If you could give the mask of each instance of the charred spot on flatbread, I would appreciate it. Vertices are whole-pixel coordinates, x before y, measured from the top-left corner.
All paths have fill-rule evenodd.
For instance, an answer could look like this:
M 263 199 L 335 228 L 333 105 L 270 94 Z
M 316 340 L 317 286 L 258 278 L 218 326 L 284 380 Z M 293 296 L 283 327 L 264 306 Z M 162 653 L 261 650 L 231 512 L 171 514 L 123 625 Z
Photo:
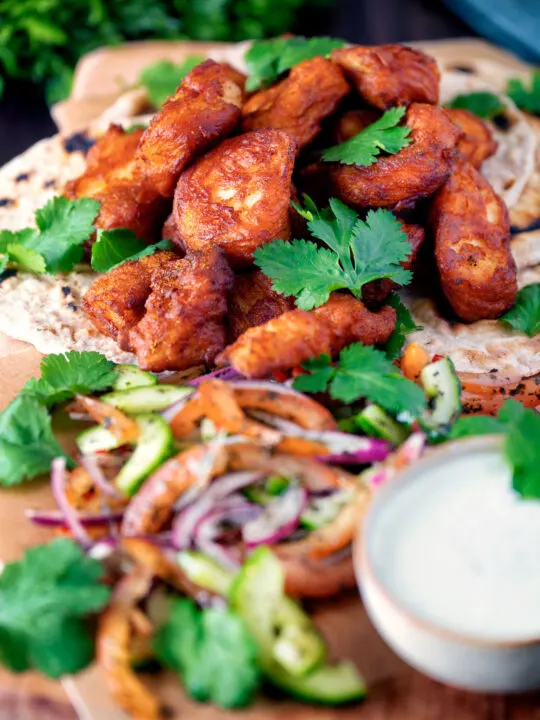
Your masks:
M 6 280 L 10 278 L 15 276 L 17 274 L 17 270 L 15 269 L 7 269 L 0 273 L 0 284 Z
M 18 174 L 15 178 L 15 182 L 19 183 L 22 182 L 29 180 L 30 177 L 32 173 L 32 171 L 28 171 L 30 172 L 23 172 Z
M 63 143 L 65 151 L 68 153 L 80 152 L 86 154 L 95 143 L 95 139 L 91 137 L 85 132 L 76 132 L 71 135 L 64 138 Z
M 56 186 L 56 181 L 55 179 L 51 179 L 46 181 L 43 183 L 43 188 L 46 189 L 55 188 Z
M 470 74 L 475 74 L 475 70 L 472 66 L 459 64 L 457 65 L 450 66 L 449 65 L 448 70 L 461 73 Z
M 502 132 L 508 132 L 513 126 L 516 118 L 512 118 L 507 112 L 503 112 L 493 117 L 492 120 L 493 124 Z
M 528 224 L 522 227 L 514 225 L 511 226 L 511 231 L 512 235 L 516 235 L 530 232 L 540 230 L 540 217 L 537 217 L 529 222 Z
M 10 198 L 0 198 L 0 207 L 11 208 L 11 207 L 15 207 L 17 203 L 16 199 Z

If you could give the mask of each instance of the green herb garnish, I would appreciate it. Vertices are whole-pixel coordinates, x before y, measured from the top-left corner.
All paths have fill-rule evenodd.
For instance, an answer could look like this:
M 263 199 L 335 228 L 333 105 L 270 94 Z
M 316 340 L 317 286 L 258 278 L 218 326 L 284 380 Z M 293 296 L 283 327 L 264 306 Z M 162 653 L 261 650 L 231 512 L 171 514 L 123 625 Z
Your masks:
M 518 291 L 516 301 L 513 307 L 499 319 L 502 323 L 522 332 L 526 333 L 529 337 L 533 337 L 540 332 L 540 282 L 523 287 Z
M 385 345 L 385 350 L 387 355 L 391 360 L 395 360 L 401 356 L 402 351 L 407 335 L 413 332 L 424 329 L 416 325 L 409 310 L 402 302 L 398 295 L 393 293 L 386 302 L 396 309 L 396 327 Z
M 490 119 L 504 113 L 506 106 L 499 96 L 493 93 L 484 91 L 478 91 L 459 95 L 449 103 L 448 107 L 455 109 L 465 109 L 479 117 L 485 119 Z
M 206 59 L 201 56 L 188 56 L 184 61 L 176 65 L 169 61 L 164 60 L 158 61 L 143 69 L 139 77 L 139 83 L 145 87 L 149 98 L 151 102 L 155 107 L 159 108 L 170 96 L 174 94 L 178 86 L 186 75 L 195 67 Z
M 129 260 L 137 260 L 153 254 L 159 250 L 168 250 L 171 246 L 169 240 L 163 240 L 151 246 L 144 240 L 136 236 L 134 232 L 128 229 L 122 229 L 106 230 L 98 229 L 96 233 L 96 240 L 92 247 L 91 268 L 97 272 L 107 272 Z
M 532 70 L 528 82 L 515 78 L 509 80 L 507 84 L 506 93 L 514 102 L 518 108 L 532 114 L 540 114 L 540 71 L 536 70 Z

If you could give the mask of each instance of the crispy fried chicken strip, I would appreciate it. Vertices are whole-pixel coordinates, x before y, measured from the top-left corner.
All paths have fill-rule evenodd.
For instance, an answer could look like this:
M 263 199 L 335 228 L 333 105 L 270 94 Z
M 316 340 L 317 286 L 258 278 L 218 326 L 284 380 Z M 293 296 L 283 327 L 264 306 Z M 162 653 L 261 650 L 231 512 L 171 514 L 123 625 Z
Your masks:
M 228 66 L 207 59 L 186 75 L 176 92 L 153 118 L 149 126 L 143 133 L 136 156 L 138 164 L 150 185 L 163 196 L 172 197 L 179 176 L 183 169 L 195 156 L 203 153 L 220 139 L 230 134 L 239 120 L 243 89 L 240 85 L 237 72 Z
M 265 128 L 275 128 L 287 131 L 295 138 L 299 150 L 310 143 L 320 131 L 321 121 L 334 112 L 340 101 L 351 90 L 342 73 L 337 65 L 320 57 L 301 62 L 294 67 L 287 78 L 269 89 L 256 93 L 245 104 L 242 110 L 242 130 L 247 131 Z
M 151 283 L 151 292 L 146 303 L 144 316 L 134 328 L 120 337 L 122 346 L 136 353 L 140 367 L 146 370 L 160 371 L 167 370 L 180 370 L 204 363 L 210 365 L 226 344 L 225 316 L 227 311 L 227 296 L 233 284 L 233 275 L 221 249 L 216 246 L 211 249 L 199 252 L 191 251 L 184 258 L 168 264 L 153 273 Z
M 309 312 L 297 309 L 287 312 L 263 325 L 249 329 L 222 353 L 217 359 L 217 364 L 223 366 L 228 364 L 248 378 L 268 377 L 276 370 L 288 370 L 315 356 L 325 353 L 334 355 L 347 345 L 359 341 L 368 345 L 379 344 L 386 341 L 394 329 L 396 319 L 395 310 L 388 305 L 376 313 L 370 312 L 363 303 L 350 295 L 334 293 L 326 304 Z
M 431 218 L 435 232 L 435 255 L 443 290 L 458 317 L 468 322 L 497 317 L 514 305 L 517 291 L 516 267 L 510 248 L 510 234 L 508 212 L 502 200 L 478 171 L 466 161 L 458 161 L 455 165 L 447 182 L 435 197 L 431 211 Z
M 435 59 L 418 50 L 395 44 L 370 47 L 364 46 L 334 49 L 330 57 L 342 68 L 345 74 L 361 96 L 371 105 L 383 110 L 399 105 L 407 106 L 414 102 L 428 103 L 434 105 L 438 103 L 440 74 Z
M 255 270 L 248 273 L 236 276 L 232 293 L 229 302 L 228 323 L 229 327 L 229 341 L 233 342 L 248 329 L 263 324 L 276 317 L 294 308 L 294 298 L 286 297 L 276 292 L 272 288 L 270 279 L 259 270 Z
M 326 175 L 330 194 L 338 197 L 347 204 L 357 208 L 372 207 L 391 207 L 430 196 L 444 183 L 448 176 L 460 132 L 443 109 L 431 105 L 414 103 L 410 106 L 405 117 L 405 124 L 411 128 L 411 144 L 395 154 L 380 158 L 372 165 L 363 167 L 334 163 L 322 163 L 306 168 L 305 181 L 313 183 Z
M 128 134 L 119 125 L 111 125 L 103 136 L 98 139 L 87 155 L 87 166 L 83 174 L 67 183 L 63 193 L 70 199 L 89 197 L 96 199 L 101 203 L 101 209 L 95 224 L 101 229 L 129 228 L 139 236 L 149 241 L 155 240 L 166 211 L 164 200 L 146 183 L 142 174 L 135 161 L 135 155 L 143 130 L 139 128 Z
M 154 270 L 178 259 L 174 252 L 160 251 L 148 257 L 135 261 L 128 261 L 107 273 L 97 278 L 90 287 L 83 298 L 83 307 L 93 323 L 100 332 L 117 340 L 119 332 L 131 329 L 143 318 L 145 303 L 151 291 L 151 278 Z
M 490 129 L 484 121 L 466 109 L 457 108 L 446 110 L 451 119 L 463 133 L 457 144 L 457 148 L 460 154 L 473 165 L 476 169 L 480 169 L 484 161 L 496 152 L 498 145 L 496 141 L 494 140 Z
M 191 166 L 180 178 L 175 195 L 174 207 L 177 229 L 182 244 L 194 250 L 200 250 L 219 245 L 224 249 L 228 260 L 235 266 L 250 265 L 253 251 L 262 244 L 276 238 L 288 239 L 290 234 L 289 207 L 291 192 L 291 180 L 295 155 L 295 142 L 291 135 L 281 130 L 266 129 L 245 134 L 225 141 Z

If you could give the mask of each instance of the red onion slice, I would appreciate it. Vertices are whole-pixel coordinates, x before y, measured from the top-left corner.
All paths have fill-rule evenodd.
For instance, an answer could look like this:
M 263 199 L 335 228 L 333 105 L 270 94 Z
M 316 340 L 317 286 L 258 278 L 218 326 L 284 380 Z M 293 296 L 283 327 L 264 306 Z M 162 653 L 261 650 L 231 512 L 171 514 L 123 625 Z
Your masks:
M 81 466 L 85 469 L 95 485 L 107 495 L 118 498 L 123 497 L 106 479 L 99 465 L 95 456 L 91 455 L 83 455 L 79 458 Z
M 219 379 L 225 381 L 244 379 L 244 376 L 231 367 L 225 367 L 198 377 L 188 382 L 187 384 L 193 387 L 197 387 L 203 381 L 211 379 Z
M 26 518 L 37 525 L 52 527 L 62 526 L 67 524 L 64 514 L 60 511 L 41 511 L 27 508 L 24 512 Z M 96 513 L 83 515 L 78 514 L 78 520 L 82 526 L 95 526 L 104 525 L 110 522 L 121 522 L 124 513 Z
M 65 522 L 75 538 L 83 547 L 87 548 L 92 545 L 92 541 L 79 520 L 78 515 L 67 499 L 65 484 L 66 462 L 65 457 L 58 457 L 53 460 L 51 466 L 51 487 L 54 498 L 60 511 L 64 515 Z
M 253 548 L 259 545 L 273 545 L 286 538 L 297 528 L 302 514 L 307 504 L 307 491 L 301 486 L 292 485 L 285 493 L 268 502 L 259 517 L 245 524 L 243 528 L 243 538 L 248 548 Z

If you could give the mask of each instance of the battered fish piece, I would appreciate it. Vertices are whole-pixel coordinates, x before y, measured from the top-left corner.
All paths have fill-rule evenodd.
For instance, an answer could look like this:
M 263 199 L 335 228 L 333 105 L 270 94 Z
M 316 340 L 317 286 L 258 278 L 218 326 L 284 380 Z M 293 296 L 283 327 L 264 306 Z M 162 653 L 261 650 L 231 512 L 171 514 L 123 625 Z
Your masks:
M 174 201 L 174 212 L 180 243 L 193 250 L 201 250 L 218 245 L 224 249 L 228 260 L 234 266 L 251 265 L 253 251 L 262 244 L 276 238 L 288 239 L 290 235 L 289 204 L 291 193 L 291 179 L 295 156 L 295 141 L 289 133 L 279 130 L 268 129 L 251 132 L 222 142 L 219 146 L 197 161 L 183 173 L 178 183 Z
M 396 154 L 381 157 L 372 165 L 363 167 L 334 163 L 322 163 L 306 168 L 304 178 L 312 184 L 326 177 L 329 194 L 338 197 L 347 204 L 355 208 L 376 207 L 393 207 L 413 202 L 431 195 L 444 183 L 450 172 L 451 164 L 456 152 L 456 145 L 461 133 L 443 109 L 431 105 L 414 103 L 409 107 L 405 116 L 405 124 L 411 128 L 411 143 Z
M 258 326 L 293 309 L 295 305 L 293 297 L 286 297 L 272 290 L 270 279 L 258 269 L 248 273 L 236 276 L 233 289 L 229 303 L 228 321 L 229 329 L 229 342 L 233 342 L 249 328 Z
M 490 128 L 482 119 L 465 109 L 456 108 L 446 110 L 451 119 L 463 133 L 457 144 L 457 148 L 460 154 L 477 169 L 481 168 L 483 162 L 490 157 L 496 152 L 498 145 L 492 135 Z
M 256 93 L 245 104 L 242 110 L 242 130 L 247 131 L 265 128 L 275 128 L 288 131 L 295 139 L 300 150 L 315 138 L 321 129 L 321 121 L 335 111 L 342 98 L 349 93 L 350 88 L 338 66 L 321 57 L 304 61 L 293 67 L 287 78 L 269 89 Z
M 461 160 L 456 163 L 448 180 L 434 199 L 431 211 L 431 218 L 435 232 L 435 256 L 443 290 L 453 309 L 460 318 L 469 322 L 498 317 L 515 303 L 517 291 L 516 267 L 510 248 L 510 229 L 507 209 L 503 202 L 479 172 L 468 162 Z
M 149 126 L 143 133 L 136 155 L 138 165 L 149 183 L 157 192 L 165 197 L 172 197 L 177 181 L 183 169 L 194 157 L 203 153 L 220 139 L 231 133 L 239 120 L 244 89 L 239 85 L 238 73 L 228 66 L 207 59 L 186 75 L 176 92 L 153 118 Z
M 162 267 L 152 275 L 150 295 L 146 301 L 144 317 L 132 330 L 121 337 L 121 346 L 136 353 L 140 367 L 150 371 L 180 370 L 202 364 L 212 365 L 215 357 L 226 345 L 225 317 L 227 312 L 227 297 L 232 287 L 234 277 L 221 249 L 216 246 L 201 252 L 190 251 L 185 257 Z
M 436 60 L 420 51 L 397 44 L 391 44 L 371 47 L 363 46 L 334 49 L 330 57 L 342 68 L 346 76 L 366 102 L 375 107 L 384 110 L 397 105 L 407 106 L 414 102 L 437 104 L 439 96 L 439 87 L 440 75 Z
M 66 184 L 64 191 L 65 196 L 71 199 L 86 197 L 94 198 L 102 204 L 95 226 L 102 229 L 129 228 L 139 236 L 150 242 L 156 240 L 166 211 L 166 206 L 162 197 L 147 184 L 135 161 L 135 155 L 143 130 L 137 129 L 128 134 L 119 125 L 111 125 L 103 136 L 96 142 L 87 155 L 87 167 L 82 175 Z
M 313 311 L 292 310 L 262 325 L 249 329 L 242 335 L 217 358 L 217 365 L 222 366 L 229 364 L 236 370 L 249 378 L 269 377 L 276 370 L 289 370 L 312 357 L 325 353 L 334 355 L 351 343 L 360 341 L 368 345 L 384 343 L 395 329 L 396 315 L 394 308 L 386 306 L 376 313 L 370 312 L 361 301 L 348 294 L 333 293 L 328 302 Z
M 151 280 L 153 271 L 179 259 L 175 252 L 159 251 L 152 255 L 139 260 L 126 262 L 95 280 L 84 296 L 82 305 L 92 322 L 100 332 L 117 340 L 120 332 L 129 330 L 141 320 L 145 312 L 144 305 L 151 291 Z

